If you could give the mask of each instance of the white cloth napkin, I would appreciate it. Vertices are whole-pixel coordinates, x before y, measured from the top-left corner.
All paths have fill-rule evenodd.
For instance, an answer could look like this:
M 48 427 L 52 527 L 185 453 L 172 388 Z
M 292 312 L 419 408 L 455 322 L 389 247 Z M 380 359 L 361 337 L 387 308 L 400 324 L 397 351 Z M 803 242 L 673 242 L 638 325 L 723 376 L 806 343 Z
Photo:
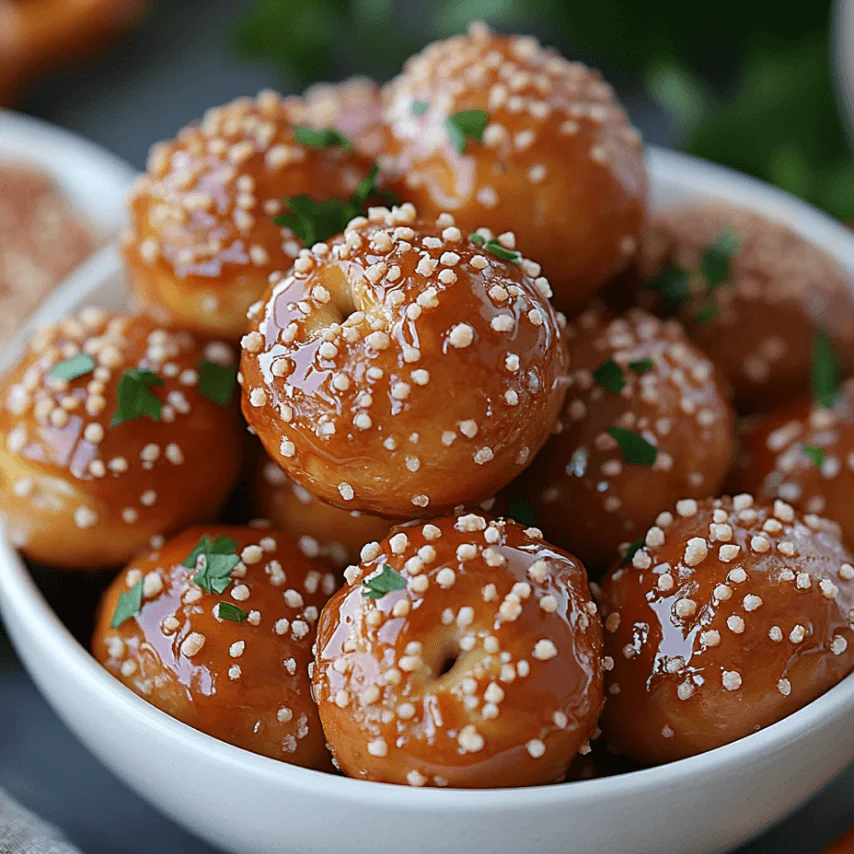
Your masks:
M 80 854 L 79 850 L 66 841 L 59 831 L 19 805 L 0 790 L 0 854 Z

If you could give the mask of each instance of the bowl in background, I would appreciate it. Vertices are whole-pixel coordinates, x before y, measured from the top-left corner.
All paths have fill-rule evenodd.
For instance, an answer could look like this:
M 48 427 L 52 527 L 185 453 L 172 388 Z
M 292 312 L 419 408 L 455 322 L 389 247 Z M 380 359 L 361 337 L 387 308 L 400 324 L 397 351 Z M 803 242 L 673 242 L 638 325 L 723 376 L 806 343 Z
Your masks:
M 111 677 L 72 636 L 47 603 L 21 560 L 8 544 L 0 543 L 0 612 L 20 656 L 39 688 L 73 731 L 113 771 L 165 813 L 212 844 L 236 854 L 339 854 L 442 854 L 534 851 L 538 854 L 654 854 L 712 854 L 735 847 L 774 823 L 818 790 L 854 758 L 854 674 L 793 715 L 749 737 L 701 755 L 661 766 L 605 778 L 528 789 L 478 790 L 419 789 L 366 782 L 307 770 L 243 751 L 194 730 L 154 708 Z M 683 155 L 652 149 L 649 158 L 656 205 L 691 199 L 735 203 L 781 221 L 836 256 L 854 282 L 854 235 L 818 211 L 758 181 Z M 108 249 L 61 287 L 34 320 L 51 319 L 81 302 L 117 306 L 124 300 L 122 267 L 117 251 Z M 26 341 L 21 336 L 0 358 L 0 367 L 10 364 Z

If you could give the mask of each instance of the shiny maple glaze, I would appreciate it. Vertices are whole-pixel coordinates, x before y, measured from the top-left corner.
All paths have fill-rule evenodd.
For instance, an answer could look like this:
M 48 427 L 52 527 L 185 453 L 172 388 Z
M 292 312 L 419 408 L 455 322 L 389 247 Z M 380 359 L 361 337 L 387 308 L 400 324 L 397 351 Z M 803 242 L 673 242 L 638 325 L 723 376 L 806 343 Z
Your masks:
M 215 526 L 189 528 L 158 549 L 136 557 L 107 590 L 100 605 L 92 645 L 93 654 L 106 669 L 137 694 L 166 713 L 203 732 L 247 750 L 287 762 L 321 770 L 331 770 L 330 760 L 311 690 L 308 670 L 318 614 L 337 582 L 324 565 L 305 557 L 292 537 L 262 528 Z M 197 570 L 182 565 L 204 534 L 213 540 L 222 534 L 233 539 L 243 560 L 232 573 L 232 585 L 221 595 L 203 590 L 191 581 Z M 115 630 L 110 626 L 121 592 L 127 592 L 142 579 L 145 593 L 142 610 Z M 219 602 L 231 603 L 249 615 L 242 623 L 220 618 Z
M 348 582 L 323 609 L 318 627 L 314 689 L 327 739 L 339 766 L 350 776 L 403 784 L 475 788 L 536 785 L 559 780 L 593 733 L 602 702 L 601 625 L 588 590 L 584 566 L 575 558 L 543 541 L 540 532 L 515 523 L 471 514 L 399 526 L 381 543 L 366 544 L 361 563 L 346 572 Z M 374 599 L 364 596 L 362 582 L 387 565 L 400 573 L 407 587 Z
M 494 35 L 481 24 L 474 24 L 468 34 L 432 44 L 408 61 L 402 73 L 389 84 L 384 94 L 391 137 L 390 155 L 382 160 L 400 197 L 412 201 L 426 217 L 447 210 L 466 232 L 484 224 L 497 232 L 513 230 L 524 253 L 541 263 L 555 290 L 555 304 L 562 310 L 578 310 L 604 282 L 627 266 L 635 254 L 645 214 L 649 186 L 639 137 L 610 88 L 596 72 L 541 47 L 532 37 Z M 452 145 L 445 123 L 450 116 L 465 110 L 486 110 L 490 118 L 481 143 L 469 139 L 462 154 Z M 415 100 L 430 105 L 423 115 L 412 112 Z
M 847 543 L 854 544 L 854 381 L 848 380 L 831 410 L 825 410 L 806 398 L 799 399 L 763 416 L 746 422 L 741 437 L 741 448 L 730 476 L 730 483 L 733 489 L 751 492 L 760 500 L 771 500 L 779 497 L 807 512 L 818 513 L 839 523 Z M 820 450 L 823 455 L 821 462 L 804 451 L 805 446 Z
M 734 450 L 734 415 L 725 386 L 708 358 L 686 338 L 678 324 L 662 321 L 638 309 L 616 316 L 596 306 L 578 317 L 567 333 L 570 356 L 569 386 L 558 433 L 551 438 L 522 478 L 507 489 L 505 495 L 521 494 L 529 498 L 537 523 L 550 541 L 574 550 L 588 566 L 603 569 L 612 562 L 621 543 L 633 541 L 643 534 L 658 512 L 680 498 L 714 495 L 724 482 Z M 616 441 L 605 430 L 614 425 L 641 435 L 658 448 L 653 466 L 627 463 Z M 625 385 L 620 392 L 609 391 L 597 382 L 592 374 L 610 359 L 620 366 Z M 652 366 L 639 376 L 629 364 L 650 359 Z
M 198 384 L 198 363 L 203 359 L 237 366 L 233 347 L 219 342 L 201 343 L 185 332 L 167 332 L 147 318 L 112 314 L 91 307 L 38 330 L 24 356 L 0 383 L 0 505 L 10 538 L 26 556 L 60 568 L 85 569 L 122 565 L 154 535 L 169 533 L 190 523 L 215 517 L 239 474 L 244 435 L 235 399 L 231 406 L 220 406 L 202 394 Z M 161 421 L 144 416 L 112 426 L 117 407 L 117 389 L 124 371 L 143 367 L 156 373 L 164 382 L 150 391 L 162 404 Z M 57 364 L 79 353 L 91 354 L 96 364 L 95 371 L 68 382 L 48 376 Z
M 707 353 L 731 383 L 739 412 L 767 411 L 805 391 L 809 385 L 811 345 L 816 328 L 827 329 L 847 367 L 854 365 L 854 295 L 843 271 L 832 257 L 781 223 L 777 223 L 751 211 L 723 205 L 687 204 L 660 211 L 652 219 L 640 253 L 638 265 L 642 282 L 651 281 L 667 263 L 676 263 L 693 274 L 689 282 L 692 295 L 679 314 L 690 337 Z M 705 282 L 697 273 L 704 250 L 725 230 L 731 229 L 741 245 L 732 258 L 729 280 L 713 292 L 719 315 L 703 323 L 692 321 L 706 294 Z M 642 305 L 663 310 L 654 292 L 645 288 L 637 294 Z
M 350 140 L 357 152 L 373 160 L 381 156 L 388 149 L 388 129 L 384 122 L 382 101 L 378 85 L 366 77 L 355 77 L 336 84 L 320 83 L 310 86 L 300 99 L 294 98 L 289 99 L 295 122 L 319 129 L 332 128 L 342 133 Z
M 293 136 L 292 102 L 268 91 L 209 110 L 200 123 L 184 129 L 175 140 L 153 146 L 146 173 L 138 183 L 130 200 L 131 227 L 122 240 L 137 303 L 161 322 L 236 339 L 246 330 L 246 310 L 263 294 L 272 272 L 288 269 L 302 245 L 289 228 L 276 225 L 272 218 L 286 211 L 282 199 L 306 194 L 317 200 L 348 199 L 369 170 L 372 162 L 348 150 L 335 146 L 319 149 L 297 143 Z
M 842 679 L 854 666 L 854 639 L 849 616 L 854 606 L 854 569 L 851 555 L 841 543 L 837 525 L 812 515 L 800 516 L 787 503 L 754 504 L 751 496 L 744 494 L 729 498 L 677 502 L 675 512 L 664 512 L 646 535 L 646 543 L 625 566 L 615 566 L 604 581 L 600 604 L 605 627 L 605 650 L 614 663 L 606 678 L 606 703 L 601 725 L 609 746 L 643 763 L 658 763 L 682 758 L 721 746 L 763 728 L 804 706 Z
M 561 379 L 567 364 L 558 319 L 548 300 L 549 287 L 534 261 L 505 262 L 467 238 L 446 214 L 433 223 L 417 219 L 411 204 L 392 210 L 373 208 L 371 219 L 353 219 L 343 235 L 304 251 L 291 271 L 275 283 L 251 317 L 250 330 L 242 340 L 243 413 L 273 459 L 296 481 L 320 498 L 339 507 L 394 517 L 425 516 L 488 498 L 525 468 L 549 435 L 564 394 Z
M 347 511 L 324 503 L 289 478 L 279 466 L 260 451 L 251 477 L 252 485 L 253 507 L 257 515 L 270 521 L 275 528 L 297 537 L 304 551 L 325 558 L 341 569 L 357 560 L 362 546 L 367 542 L 383 538 L 393 523 L 389 520 L 356 511 Z
M 850 828 L 829 847 L 825 850 L 824 854 L 854 854 L 854 827 Z

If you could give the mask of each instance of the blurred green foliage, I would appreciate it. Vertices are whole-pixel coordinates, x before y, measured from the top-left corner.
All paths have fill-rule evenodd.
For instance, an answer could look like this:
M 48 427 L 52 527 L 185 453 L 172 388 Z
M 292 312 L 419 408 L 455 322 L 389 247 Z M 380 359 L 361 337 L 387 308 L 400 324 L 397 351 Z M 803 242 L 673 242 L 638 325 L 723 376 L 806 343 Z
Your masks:
M 241 55 L 275 61 L 289 78 L 300 83 L 362 71 L 383 79 L 396 72 L 404 59 L 427 40 L 463 31 L 472 19 L 484 19 L 500 30 L 533 32 L 569 55 L 579 54 L 613 72 L 637 81 L 671 114 L 682 149 L 766 179 L 844 219 L 854 219 L 854 163 L 837 109 L 831 71 L 830 0 L 783 4 L 769 0 L 717 0 L 713 3 L 672 0 L 439 0 L 427 3 L 385 0 L 256 0 L 253 8 L 239 24 L 234 39 Z

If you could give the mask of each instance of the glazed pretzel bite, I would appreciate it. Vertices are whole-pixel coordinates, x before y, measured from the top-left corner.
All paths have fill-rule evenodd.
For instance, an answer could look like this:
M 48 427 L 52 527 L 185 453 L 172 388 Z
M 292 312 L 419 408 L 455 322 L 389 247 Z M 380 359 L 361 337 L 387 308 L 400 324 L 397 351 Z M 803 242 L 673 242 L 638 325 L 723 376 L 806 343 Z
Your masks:
M 349 199 L 372 164 L 339 145 L 319 148 L 299 144 L 293 137 L 292 102 L 266 90 L 255 99 L 243 98 L 208 111 L 201 123 L 184 129 L 175 140 L 153 146 L 146 173 L 138 183 L 130 200 L 131 227 L 122 240 L 137 303 L 160 321 L 209 334 L 236 339 L 246 330 L 246 310 L 266 290 L 270 274 L 289 265 L 302 245 L 289 228 L 276 225 L 272 218 L 284 211 L 283 198 L 306 194 L 318 201 L 334 198 Z
M 401 784 L 482 788 L 545 784 L 562 778 L 574 756 L 589 749 L 587 739 L 593 734 L 602 703 L 601 624 L 589 594 L 584 566 L 569 554 L 544 543 L 538 529 L 526 529 L 511 520 L 489 520 L 475 513 L 397 527 L 383 542 L 366 544 L 360 564 L 346 570 L 347 584 L 326 604 L 319 622 L 313 685 L 328 742 L 339 767 L 350 776 Z
M 810 350 L 816 328 L 825 328 L 846 365 L 851 366 L 854 353 L 854 298 L 844 272 L 830 255 L 784 225 L 750 211 L 723 205 L 696 204 L 664 209 L 652 218 L 639 257 L 640 278 L 649 285 L 668 264 L 676 264 L 689 274 L 689 298 L 680 304 L 679 315 L 690 337 L 710 356 L 732 385 L 737 409 L 741 412 L 767 411 L 807 389 L 810 370 Z M 700 272 L 703 253 L 727 230 L 734 236 L 739 247 L 731 257 L 729 274 L 721 285 L 711 290 Z M 664 300 L 647 286 L 637 295 L 644 306 L 665 311 Z M 714 317 L 709 317 L 705 307 L 711 307 Z
M 520 481 L 506 489 L 507 494 L 521 493 L 529 499 L 537 522 L 550 541 L 574 550 L 589 567 L 607 568 L 620 544 L 641 537 L 661 507 L 671 505 L 677 498 L 713 494 L 723 485 L 734 449 L 734 416 L 726 390 L 709 360 L 688 340 L 676 322 L 664 322 L 638 309 L 617 317 L 597 307 L 581 314 L 568 330 L 570 357 L 569 387 L 560 422 L 561 431 L 552 437 Z M 648 443 L 655 460 L 631 457 L 608 431 L 614 428 L 631 432 L 627 440 Z
M 321 83 L 314 84 L 305 91 L 301 99 L 293 99 L 292 108 L 295 122 L 319 129 L 332 128 L 344 134 L 352 143 L 356 151 L 373 160 L 385 152 L 388 146 L 388 130 L 384 122 L 382 101 L 379 88 L 375 82 L 365 77 L 354 77 L 337 84 Z
M 91 54 L 131 26 L 148 4 L 146 0 L 55 0 L 5 0 L 0 6 L 0 105 L 9 105 L 30 79 L 68 62 Z
M 849 380 L 831 409 L 825 409 L 806 398 L 799 399 L 773 412 L 747 422 L 741 436 L 740 450 L 730 477 L 730 485 L 739 491 L 749 491 L 762 501 L 780 498 L 807 512 L 820 514 L 838 523 L 847 542 L 854 543 L 854 380 Z
M 517 264 L 502 259 L 462 234 L 449 215 L 441 215 L 434 224 L 417 220 L 414 207 L 372 208 L 370 218 L 352 219 L 343 235 L 305 251 L 251 312 L 250 330 L 242 340 L 243 413 L 273 459 L 294 479 L 322 500 L 345 509 L 403 518 L 440 512 L 488 498 L 524 469 L 548 436 L 564 394 L 561 379 L 567 364 L 558 318 L 548 302 L 549 285 L 536 264 L 520 257 Z
M 324 566 L 304 556 L 294 539 L 282 533 L 248 527 L 213 526 L 188 528 L 158 549 L 137 556 L 106 590 L 98 612 L 92 647 L 96 659 L 114 676 L 149 703 L 194 728 L 241 748 L 287 762 L 320 770 L 332 770 L 308 675 L 319 610 L 336 586 L 335 578 Z M 196 557 L 193 568 L 184 565 L 204 536 L 211 544 L 228 537 L 235 566 L 222 593 L 193 581 L 203 570 L 206 557 Z M 136 588 L 139 606 L 121 610 L 120 596 L 132 596 Z M 117 613 L 126 619 L 116 629 Z
M 204 395 L 199 384 L 200 362 L 207 360 L 234 372 L 236 357 L 232 347 L 215 341 L 204 345 L 185 332 L 167 332 L 146 318 L 112 314 L 90 307 L 37 331 L 22 359 L 0 382 L 0 505 L 11 541 L 29 558 L 66 569 L 89 569 L 121 565 L 158 533 L 168 533 L 187 524 L 213 517 L 224 503 L 238 475 L 244 434 L 236 404 L 221 405 Z M 129 395 L 118 394 L 135 388 L 126 371 L 150 370 L 162 384 L 136 390 L 141 396 L 152 395 L 160 405 L 159 421 L 145 414 L 113 425 L 119 409 L 128 405 Z M 89 369 L 76 378 L 62 379 L 51 374 L 70 363 L 89 360 Z
M 541 263 L 555 290 L 555 305 L 564 311 L 580 309 L 604 282 L 621 271 L 633 260 L 645 214 L 648 180 L 639 137 L 609 86 L 598 73 L 542 47 L 531 37 L 493 35 L 483 24 L 473 24 L 468 34 L 432 44 L 407 62 L 403 71 L 385 90 L 386 118 L 391 138 L 390 155 L 382 160 L 400 197 L 412 201 L 425 217 L 449 210 L 465 232 L 484 224 L 496 232 L 513 231 L 523 252 Z M 486 111 L 489 120 L 480 140 L 468 137 L 462 153 L 453 143 L 447 124 L 455 115 L 473 110 Z
M 678 501 L 673 512 L 662 512 L 640 548 L 626 564 L 613 567 L 603 584 L 600 605 L 605 627 L 605 651 L 614 663 L 606 678 L 606 703 L 601 725 L 609 747 L 643 763 L 658 763 L 691 756 L 737 740 L 784 717 L 812 701 L 842 679 L 854 667 L 854 648 L 850 617 L 854 600 L 854 570 L 850 553 L 842 546 L 837 525 L 812 515 L 800 516 L 787 503 L 755 504 L 751 495 L 741 494 L 731 498 Z
M 825 849 L 824 854 L 854 854 L 854 826 L 844 833 L 829 847 Z
M 297 483 L 290 479 L 278 465 L 263 454 L 259 454 L 252 480 L 253 507 L 259 516 L 269 520 L 275 528 L 296 537 L 307 554 L 324 558 L 340 569 L 356 561 L 363 545 L 367 542 L 383 538 L 392 524 L 389 520 L 356 511 L 347 511 L 322 502 Z

